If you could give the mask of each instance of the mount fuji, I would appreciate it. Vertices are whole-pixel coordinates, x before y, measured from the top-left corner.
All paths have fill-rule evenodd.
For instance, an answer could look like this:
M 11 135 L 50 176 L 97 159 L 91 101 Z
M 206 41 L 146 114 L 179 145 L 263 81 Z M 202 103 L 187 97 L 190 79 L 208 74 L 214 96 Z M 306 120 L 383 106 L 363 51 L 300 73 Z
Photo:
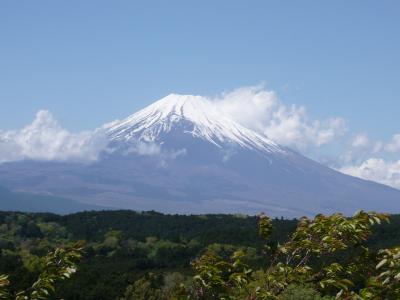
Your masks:
M 276 143 L 263 134 L 249 129 L 235 122 L 211 102 L 201 97 L 171 94 L 121 121 L 115 121 L 103 127 L 109 143 L 107 149 L 103 151 L 97 161 L 89 164 L 79 163 L 27 161 L 0 164 L 0 184 L 14 191 L 58 196 L 91 205 L 139 210 L 153 210 L 171 213 L 244 213 L 255 214 L 263 211 L 275 216 L 296 217 L 321 213 L 343 212 L 348 215 L 359 209 L 393 212 L 400 212 L 400 191 L 380 184 L 345 175 L 311 160 L 292 150 Z

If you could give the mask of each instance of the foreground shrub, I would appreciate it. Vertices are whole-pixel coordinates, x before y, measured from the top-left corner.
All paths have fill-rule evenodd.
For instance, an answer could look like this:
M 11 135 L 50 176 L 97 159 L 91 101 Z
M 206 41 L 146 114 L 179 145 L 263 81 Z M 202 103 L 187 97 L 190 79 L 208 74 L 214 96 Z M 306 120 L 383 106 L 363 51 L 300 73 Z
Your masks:
M 321 299 L 319 295 L 333 295 L 339 299 L 400 299 L 400 248 L 382 250 L 373 254 L 364 244 L 371 232 L 371 227 L 384 221 L 388 221 L 388 216 L 384 214 L 368 213 L 359 210 L 352 218 L 347 218 L 340 214 L 335 214 L 330 216 L 318 215 L 313 219 L 305 218 L 300 219 L 297 229 L 286 243 L 275 247 L 265 246 L 265 253 L 268 257 L 269 265 L 258 271 L 251 270 L 243 261 L 244 254 L 241 250 L 234 252 L 229 260 L 224 260 L 212 251 L 208 251 L 194 262 L 196 293 L 194 298 L 201 299 Z M 271 219 L 261 214 L 259 221 L 259 233 L 267 242 L 273 229 Z M 337 263 L 337 257 L 344 255 L 348 256 L 344 264 Z M 360 283 L 362 288 L 357 290 Z
M 72 246 L 61 248 L 57 248 L 42 259 L 42 263 L 43 267 L 38 279 L 34 282 L 32 286 L 28 287 L 24 290 L 18 292 L 14 294 L 9 291 L 10 283 L 6 275 L 0 275 L 0 299 L 32 300 L 49 299 L 55 291 L 56 284 L 60 281 L 70 278 L 70 276 L 76 272 L 77 268 L 76 264 L 82 256 L 82 243 L 78 243 Z

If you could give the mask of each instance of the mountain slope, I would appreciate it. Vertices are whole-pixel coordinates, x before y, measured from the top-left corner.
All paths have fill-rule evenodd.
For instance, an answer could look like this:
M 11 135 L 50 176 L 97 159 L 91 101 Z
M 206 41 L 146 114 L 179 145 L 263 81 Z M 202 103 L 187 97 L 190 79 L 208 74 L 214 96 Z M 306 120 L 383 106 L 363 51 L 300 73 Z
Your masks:
M 61 214 L 66 214 L 81 211 L 88 211 L 104 209 L 104 208 L 93 205 L 83 204 L 72 200 L 46 195 L 39 195 L 24 193 L 14 193 L 5 188 L 0 187 L 0 210 L 5 211 L 35 212 L 49 212 Z
M 265 136 L 244 127 L 227 117 L 212 104 L 203 98 L 172 94 L 156 102 L 122 121 L 116 121 L 106 126 L 110 142 L 108 150 L 103 153 L 100 160 L 91 164 L 44 162 L 19 162 L 0 165 L 0 183 L 10 189 L 55 195 L 90 204 L 142 210 L 153 210 L 176 213 L 257 213 L 264 211 L 271 215 L 293 217 L 340 211 L 350 215 L 357 209 L 400 212 L 400 191 L 386 186 L 345 175 L 324 166 L 272 141 Z

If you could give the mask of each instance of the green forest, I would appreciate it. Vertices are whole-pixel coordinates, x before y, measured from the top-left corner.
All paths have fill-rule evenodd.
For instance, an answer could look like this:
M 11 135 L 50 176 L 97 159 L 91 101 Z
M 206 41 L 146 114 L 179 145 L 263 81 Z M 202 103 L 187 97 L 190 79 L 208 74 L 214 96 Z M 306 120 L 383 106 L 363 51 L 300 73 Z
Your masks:
M 264 215 L 256 216 L 234 215 L 167 215 L 155 212 L 121 211 L 83 212 L 64 216 L 47 213 L 0 212 L 0 279 L 0 298 L 7 299 L 283 299 L 400 299 L 400 289 L 400 216 L 360 212 L 348 218 L 338 214 L 295 220 L 271 219 Z

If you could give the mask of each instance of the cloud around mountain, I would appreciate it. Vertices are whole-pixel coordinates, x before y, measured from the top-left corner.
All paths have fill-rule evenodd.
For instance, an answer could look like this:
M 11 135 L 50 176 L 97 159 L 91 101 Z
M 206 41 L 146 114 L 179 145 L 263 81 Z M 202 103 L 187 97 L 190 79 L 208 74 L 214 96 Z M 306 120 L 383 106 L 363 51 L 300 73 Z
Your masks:
M 310 118 L 305 107 L 293 105 L 286 105 L 279 100 L 275 92 L 268 90 L 263 86 L 255 86 L 241 88 L 213 97 L 202 97 L 238 123 L 255 131 L 264 133 L 271 139 L 279 144 L 293 148 L 317 160 L 324 161 L 316 153 L 322 153 L 321 147 L 341 148 L 334 155 L 330 154 L 325 163 L 345 173 L 400 188 L 400 134 L 396 134 L 390 141 L 385 142 L 371 140 L 366 133 L 354 134 L 349 130 L 346 120 L 339 117 L 334 117 L 324 120 L 315 120 Z M 61 126 L 48 110 L 40 110 L 32 123 L 21 129 L 9 131 L 0 131 L 0 163 L 23 160 L 60 161 L 89 162 L 96 161 L 102 151 L 107 148 L 108 142 L 105 127 L 78 133 L 72 133 Z M 182 155 L 186 155 L 185 149 L 178 149 L 176 153 L 163 153 L 160 145 L 146 144 L 137 144 L 130 150 L 139 155 L 151 155 L 158 156 L 162 161 L 167 157 L 173 159 Z
M 378 182 L 400 189 L 400 160 L 396 161 L 386 161 L 380 158 L 370 158 L 358 165 L 346 166 L 340 169 L 341 172 L 357 177 L 369 180 Z
M 382 183 L 400 189 L 400 134 L 395 134 L 388 142 L 372 140 L 366 133 L 361 133 L 353 137 L 345 150 L 337 159 L 336 165 L 338 166 L 337 169 L 344 173 L 357 177 Z
M 266 90 L 263 86 L 253 86 L 240 88 L 213 99 L 215 104 L 229 115 L 236 121 L 247 127 L 257 131 L 261 131 L 271 139 L 280 144 L 302 151 L 306 151 L 311 148 L 318 147 L 328 144 L 338 137 L 343 136 L 347 129 L 345 120 L 341 118 L 333 118 L 325 120 L 313 120 L 309 118 L 305 107 L 293 105 L 288 106 L 279 101 L 275 92 Z
M 42 110 L 37 113 L 35 118 L 32 123 L 22 129 L 10 131 L 0 131 L 0 163 L 23 160 L 58 161 L 65 161 L 88 162 L 96 160 L 101 152 L 104 150 L 108 142 L 102 129 L 98 129 L 74 134 L 61 127 L 50 112 L 45 110 Z

